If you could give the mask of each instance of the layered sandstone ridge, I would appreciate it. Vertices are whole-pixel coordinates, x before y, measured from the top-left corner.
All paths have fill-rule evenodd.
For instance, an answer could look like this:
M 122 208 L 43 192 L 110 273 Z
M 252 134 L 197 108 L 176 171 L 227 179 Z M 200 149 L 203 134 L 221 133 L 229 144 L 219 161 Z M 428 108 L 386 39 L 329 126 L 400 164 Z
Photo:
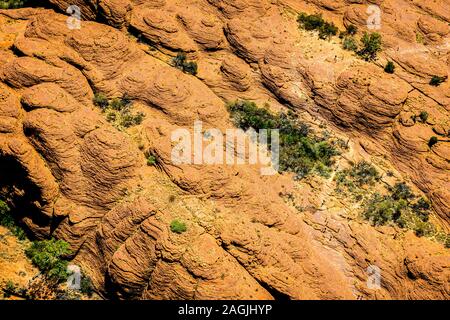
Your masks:
M 260 176 L 257 166 L 175 165 L 171 162 L 171 131 L 183 127 L 191 128 L 195 120 L 202 120 L 205 127 L 231 128 L 224 101 L 243 98 L 269 103 L 275 108 L 290 107 L 320 120 L 350 137 L 354 158 L 382 155 L 432 199 L 439 223 L 449 230 L 449 151 L 446 141 L 431 150 L 427 146 L 429 135 L 438 134 L 442 140 L 448 139 L 450 92 L 448 82 L 436 88 L 428 86 L 430 76 L 449 74 L 448 24 L 450 16 L 443 3 L 384 1 L 386 27 L 381 30 L 387 45 L 379 65 L 388 58 L 397 62 L 401 71 L 389 76 L 377 65 L 364 62 L 341 49 L 338 43 L 319 40 L 297 28 L 295 10 L 321 10 L 339 26 L 351 22 L 364 29 L 365 5 L 342 1 L 320 1 L 308 7 L 299 1 L 100 1 L 97 8 L 89 1 L 77 1 L 85 19 L 94 20 L 101 15 L 103 23 L 82 20 L 81 30 L 70 30 L 66 24 L 67 16 L 43 9 L 0 10 L 0 33 L 4 39 L 0 53 L 0 141 L 1 187 L 8 190 L 25 224 L 39 237 L 54 235 L 69 242 L 76 253 L 74 257 L 88 271 L 101 295 L 112 298 L 181 299 L 266 299 L 449 298 L 449 251 L 441 244 L 387 227 L 376 228 L 349 216 L 345 207 L 338 210 L 327 198 L 327 184 L 297 186 L 290 175 Z M 109 124 L 91 101 L 96 90 L 115 98 L 126 93 L 146 116 L 142 125 L 122 133 Z M 178 51 L 186 52 L 199 63 L 199 77 L 187 76 L 167 63 Z M 279 196 L 287 192 L 296 192 L 311 209 L 299 214 Z M 382 288 L 374 291 L 366 286 L 368 265 L 377 265 L 382 271 Z M 185 220 L 189 231 L 179 235 L 168 228 L 174 218 Z M 419 29 L 427 41 L 408 53 L 412 33 Z M 430 113 L 429 123 L 410 123 L 407 116 L 424 110 Z M 147 167 L 143 151 L 150 151 L 160 158 L 159 168 Z M 143 37 L 152 47 L 135 41 L 131 34 Z M 65 11 L 67 1 L 49 1 Z M 395 14 L 401 12 L 411 12 L 410 16 Z

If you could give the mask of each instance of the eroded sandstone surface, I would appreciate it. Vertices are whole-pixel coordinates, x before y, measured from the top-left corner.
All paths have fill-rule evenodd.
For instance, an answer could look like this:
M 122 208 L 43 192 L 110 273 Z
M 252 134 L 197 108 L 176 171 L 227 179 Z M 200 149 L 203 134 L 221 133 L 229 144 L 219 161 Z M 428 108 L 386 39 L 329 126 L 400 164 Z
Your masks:
M 290 108 L 313 124 L 320 124 L 349 141 L 350 150 L 342 160 L 372 159 L 385 169 L 393 170 L 432 200 L 435 223 L 448 232 L 450 228 L 449 120 L 450 90 L 448 81 L 437 88 L 429 85 L 431 75 L 448 76 L 450 69 L 450 9 L 446 1 L 404 0 L 377 1 L 382 10 L 383 51 L 376 62 L 367 62 L 342 49 L 337 39 L 325 41 L 297 28 L 297 11 L 320 12 L 341 29 L 350 23 L 365 31 L 368 1 L 306 1 L 225 0 L 70 1 L 50 0 L 55 9 L 26 8 L 15 10 L 0 10 L 0 186 L 11 198 L 20 219 L 36 237 L 55 237 L 71 243 L 75 260 L 88 272 L 100 294 L 106 298 L 143 299 L 277 299 L 449 299 L 450 253 L 442 244 L 390 226 L 375 227 L 354 217 L 354 209 L 331 196 L 331 181 L 298 183 L 288 173 L 262 177 L 256 165 L 174 165 L 171 160 L 171 132 L 178 128 L 191 128 L 195 120 L 202 120 L 205 128 L 233 128 L 224 102 L 243 98 L 270 104 L 275 111 Z M 109 97 L 119 97 L 126 93 L 145 116 L 143 124 L 122 132 L 111 125 L 93 103 L 94 92 L 103 92 Z M 180 50 L 199 63 L 198 77 L 188 75 L 168 64 Z M 69 30 L 65 10 L 71 4 L 80 6 L 83 18 L 80 29 Z M 376 291 L 367 287 L 367 269 L 372 264 L 382 271 L 382 288 Z M 307 210 L 299 212 L 279 195 L 293 192 Z M 186 220 L 187 231 L 178 235 L 168 228 L 174 218 Z M 382 71 L 387 59 L 399 65 L 394 75 Z M 146 166 L 146 153 L 158 155 L 158 167 Z M 433 134 L 446 141 L 431 149 L 426 144 Z M 426 123 L 409 121 L 423 110 L 430 115 Z M 416 32 L 423 34 L 424 43 L 416 43 Z

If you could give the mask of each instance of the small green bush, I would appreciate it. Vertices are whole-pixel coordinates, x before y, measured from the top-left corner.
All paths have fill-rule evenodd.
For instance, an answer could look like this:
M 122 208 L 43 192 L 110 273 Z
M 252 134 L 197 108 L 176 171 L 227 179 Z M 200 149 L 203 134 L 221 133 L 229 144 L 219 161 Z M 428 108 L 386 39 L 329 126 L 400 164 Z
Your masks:
M 333 158 L 340 153 L 335 145 L 318 137 L 311 134 L 309 128 L 306 124 L 302 123 L 291 113 L 284 113 L 274 114 L 270 112 L 268 108 L 259 108 L 255 103 L 247 101 L 236 101 L 227 105 L 228 110 L 236 126 L 244 130 L 251 128 L 256 130 L 265 129 L 269 130 L 268 137 L 270 140 L 270 129 L 279 129 L 280 147 L 280 158 L 279 156 L 280 171 L 286 171 L 295 173 L 297 178 L 302 178 L 314 172 L 325 177 L 329 176 L 330 171 L 330 167 L 334 162 Z M 271 148 L 271 142 L 269 139 L 267 147 Z
M 356 52 L 358 48 L 357 44 L 354 38 L 350 36 L 348 36 L 344 38 L 342 46 L 343 46 L 343 49 L 351 51 L 355 51 Z
M 0 9 L 14 9 L 24 7 L 27 3 L 29 1 L 25 0 L 1 0 L 0 3 Z
M 309 31 L 316 30 L 320 28 L 324 25 L 325 22 L 321 14 L 313 14 L 309 15 L 305 13 L 300 13 L 297 19 L 297 20 L 300 25 L 300 27 L 304 29 Z
M 406 183 L 402 182 L 400 183 L 396 183 L 393 188 L 389 188 L 391 195 L 394 200 L 409 200 L 414 198 L 414 194 L 412 193 L 411 189 Z
M 382 42 L 380 33 L 374 32 L 370 34 L 366 33 L 365 31 L 362 38 L 361 37 L 362 49 L 358 51 L 358 54 L 362 57 L 367 60 L 371 60 L 375 59 L 377 54 L 381 49 Z
M 187 61 L 187 59 L 186 54 L 182 53 L 178 53 L 177 56 L 172 59 L 172 65 L 177 68 L 183 71 L 184 72 L 195 76 L 198 72 L 198 67 L 196 62 L 192 61 Z
M 317 30 L 319 31 L 319 36 L 321 39 L 325 39 L 337 34 L 339 30 L 333 23 L 326 22 L 322 17 L 321 14 L 314 14 L 308 15 L 305 13 L 300 13 L 297 20 L 300 27 L 308 31 Z
M 94 105 L 95 105 L 101 108 L 102 110 L 107 108 L 109 104 L 109 103 L 108 99 L 106 95 L 102 93 L 96 93 L 94 96 L 93 101 Z
M 178 220 L 173 220 L 170 225 L 170 227 L 171 231 L 175 233 L 180 234 L 186 231 L 187 231 L 187 227 L 186 227 L 185 223 L 182 222 Z
M 424 222 L 427 222 L 429 219 L 429 211 L 431 207 L 429 202 L 425 200 L 425 199 L 421 197 L 417 202 L 411 205 L 412 210 L 416 215 L 418 217 Z
M 427 119 L 428 121 L 428 116 L 429 116 L 427 112 L 425 111 L 421 111 L 420 115 L 419 113 L 419 117 L 421 121 L 421 122 L 426 123 Z
M 154 155 L 153 154 L 149 154 L 147 157 L 147 165 L 149 166 L 153 166 L 157 164 L 157 157 Z
M 450 234 L 446 236 L 445 245 L 446 248 L 450 248 Z
M 356 35 L 356 34 L 358 30 L 358 29 L 355 25 L 351 24 L 346 27 L 346 34 L 351 35 Z
M 442 77 L 434 75 L 430 81 L 430 83 L 429 84 L 433 86 L 439 86 L 439 85 L 447 80 L 447 77 Z
M 59 282 L 66 281 L 69 275 L 67 271 L 68 261 L 64 259 L 71 254 L 70 246 L 67 242 L 60 240 L 56 240 L 52 238 L 51 240 L 34 241 L 29 248 L 27 248 L 25 252 L 27 256 L 40 271 L 50 279 Z
M 94 286 L 93 286 L 91 278 L 83 273 L 81 277 L 80 286 L 80 291 L 84 294 L 89 297 L 93 297 L 92 296 L 94 292 Z
M 368 206 L 364 213 L 365 218 L 371 222 L 375 225 L 384 225 L 391 221 L 395 220 L 401 216 L 401 212 L 405 207 L 406 205 L 404 201 L 398 202 L 394 200 L 388 196 L 382 196 L 376 193 L 369 202 Z
M 338 31 L 339 31 L 337 27 L 332 23 L 325 22 L 323 26 L 319 29 L 319 38 L 322 39 L 327 39 L 331 38 L 331 36 L 337 35 Z
M 434 146 L 434 145 L 438 143 L 438 138 L 436 136 L 432 136 L 429 140 L 428 145 L 430 148 Z
M 19 226 L 18 226 L 11 213 L 10 209 L 6 203 L 4 201 L 0 200 L 0 225 L 1 225 L 5 227 L 15 236 L 20 240 L 25 240 L 26 238 L 26 234 L 24 230 Z
M 130 97 L 126 93 L 120 98 L 114 98 L 109 101 L 106 96 L 102 93 L 97 93 L 94 97 L 94 104 L 102 109 L 106 116 L 106 120 L 114 125 L 117 129 L 127 128 L 141 124 L 145 118 L 145 114 L 141 112 L 133 113 L 133 103 Z
M 393 74 L 395 70 L 395 66 L 393 62 L 392 61 L 388 61 L 384 69 L 385 72 L 391 74 Z

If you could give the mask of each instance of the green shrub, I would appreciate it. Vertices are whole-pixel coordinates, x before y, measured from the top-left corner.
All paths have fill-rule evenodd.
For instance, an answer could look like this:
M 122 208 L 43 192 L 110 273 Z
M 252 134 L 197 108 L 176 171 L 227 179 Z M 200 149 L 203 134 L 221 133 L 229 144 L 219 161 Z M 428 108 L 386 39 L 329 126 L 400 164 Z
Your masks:
M 371 60 L 375 59 L 377 54 L 381 49 L 381 45 L 382 43 L 380 34 L 376 32 L 371 33 L 370 35 L 366 32 L 364 32 L 362 39 L 361 37 L 362 49 L 358 51 L 359 55 L 367 60 Z
M 7 204 L 3 201 L 0 200 L 0 225 L 4 226 L 5 227 L 15 236 L 20 240 L 25 240 L 26 238 L 26 234 L 24 230 L 19 226 L 16 223 Z
M 279 130 L 280 145 L 280 156 L 279 161 L 280 167 L 280 171 L 286 171 L 295 173 L 297 178 L 302 178 L 311 173 L 315 172 L 323 176 L 328 176 L 330 172 L 329 167 L 334 163 L 333 158 L 340 153 L 335 146 L 311 134 L 309 128 L 306 124 L 299 122 L 297 118 L 291 113 L 284 113 L 274 114 L 270 112 L 268 108 L 259 108 L 255 103 L 247 101 L 237 101 L 226 105 L 236 126 L 244 130 L 252 128 L 257 131 L 261 129 L 275 129 Z M 271 148 L 270 131 L 268 134 L 268 147 Z
M 184 72 L 195 76 L 198 72 L 198 67 L 196 62 L 191 61 L 187 61 L 187 59 L 186 54 L 182 53 L 178 53 L 177 56 L 172 59 L 172 65 L 177 68 L 183 71 Z
M 153 154 L 149 154 L 147 157 L 147 165 L 149 166 L 153 166 L 157 164 L 157 157 L 154 155 Z
M 388 196 L 382 196 L 376 193 L 369 202 L 367 207 L 364 213 L 364 217 L 368 220 L 375 225 L 384 225 L 391 221 L 398 219 L 401 215 L 401 212 L 406 206 L 404 201 L 398 202 L 394 200 Z
M 447 79 L 446 75 L 445 77 L 436 76 L 436 75 L 431 78 L 433 79 L 431 79 L 429 84 L 433 86 L 439 86 L 439 85 L 447 80 Z
M 431 206 L 429 202 L 422 197 L 415 201 L 413 200 L 418 198 L 412 193 L 410 188 L 404 183 L 397 183 L 394 187 L 389 188 L 390 194 L 382 196 L 378 193 L 374 194 L 365 207 L 363 214 L 364 218 L 370 221 L 375 225 L 384 225 L 392 222 L 401 228 L 407 228 L 415 231 L 417 236 L 426 236 L 437 235 L 436 230 L 433 224 L 429 223 L 429 218 Z
M 130 97 L 126 93 L 120 98 L 114 98 L 109 101 L 103 93 L 97 93 L 94 98 L 94 104 L 102 109 L 106 116 L 106 120 L 114 125 L 117 129 L 128 128 L 137 125 L 141 124 L 145 117 L 145 114 L 141 112 L 133 113 L 133 103 Z
M 170 225 L 170 227 L 171 231 L 175 233 L 180 234 L 186 231 L 187 231 L 187 227 L 186 227 L 185 223 L 182 222 L 178 220 L 173 220 Z
M 320 28 L 324 25 L 325 22 L 321 14 L 314 14 L 308 15 L 305 13 L 300 13 L 297 19 L 297 20 L 300 25 L 300 27 L 304 29 L 309 31 L 316 30 Z
M 411 205 L 412 210 L 416 215 L 418 217 L 424 222 L 427 222 L 429 219 L 429 211 L 431 207 L 429 202 L 425 200 L 425 199 L 421 197 L 417 202 Z
M 414 194 L 412 192 L 410 188 L 406 183 L 402 182 L 401 183 L 397 183 L 393 186 L 395 187 L 389 188 L 389 189 L 391 193 L 391 197 L 395 200 L 409 200 L 414 198 Z
M 94 292 L 94 286 L 93 286 L 91 278 L 83 273 L 81 277 L 80 286 L 80 291 L 84 294 L 89 297 L 93 297 L 92 296 Z
M 446 236 L 445 245 L 446 248 L 450 248 L 450 234 Z
M 70 246 L 67 242 L 60 240 L 50 239 L 52 240 L 34 241 L 30 247 L 26 249 L 25 253 L 35 266 L 48 278 L 57 282 L 61 282 L 67 280 L 69 274 L 67 271 L 68 261 L 64 259 L 71 254 Z
M 384 69 L 385 72 L 391 74 L 393 74 L 395 70 L 395 66 L 393 62 L 392 61 L 388 61 Z
M 351 24 L 346 27 L 346 34 L 351 35 L 356 35 L 356 34 L 358 30 L 358 29 L 355 25 Z
M 344 38 L 343 43 L 343 49 L 351 51 L 355 51 L 356 52 L 358 48 L 357 44 L 354 38 L 350 36 L 348 36 Z
M 430 236 L 431 235 L 434 233 L 434 229 L 432 225 L 428 223 L 421 221 L 417 223 L 414 229 L 415 233 L 418 237 L 426 236 Z
M 323 26 L 319 29 L 319 37 L 320 39 L 324 39 L 331 38 L 331 36 L 337 35 L 338 31 L 339 31 L 337 27 L 332 23 L 325 22 Z
M 432 136 L 429 140 L 428 145 L 430 148 L 434 146 L 434 145 L 438 143 L 438 138 L 436 136 Z
M 14 9 L 24 7 L 27 3 L 29 1 L 25 0 L 1 0 L 0 3 L 0 9 Z
M 428 116 L 429 116 L 427 112 L 425 111 L 421 111 L 420 115 L 419 116 L 420 120 L 421 118 L 421 122 L 426 123 L 427 119 L 428 121 Z
M 327 22 L 322 18 L 321 14 L 316 14 L 308 15 L 305 13 L 301 13 L 298 17 L 297 21 L 298 21 L 300 27 L 308 31 L 317 30 L 319 31 L 319 37 L 322 39 L 330 38 L 332 35 L 336 35 L 338 32 L 338 28 L 332 23 Z
M 129 111 L 125 112 L 122 112 L 119 123 L 119 125 L 124 127 L 127 128 L 137 125 L 141 124 L 144 118 L 145 118 L 145 114 L 141 112 L 134 114 Z
M 101 93 L 96 93 L 94 96 L 93 101 L 94 105 L 95 105 L 101 108 L 102 110 L 107 108 L 109 104 L 108 98 L 107 98 L 105 94 Z

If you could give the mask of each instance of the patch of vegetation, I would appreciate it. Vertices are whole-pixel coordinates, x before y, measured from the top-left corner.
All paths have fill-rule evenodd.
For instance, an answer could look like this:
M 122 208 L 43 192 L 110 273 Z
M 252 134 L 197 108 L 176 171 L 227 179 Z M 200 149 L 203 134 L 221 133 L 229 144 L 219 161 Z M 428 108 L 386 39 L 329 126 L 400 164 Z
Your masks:
M 141 124 L 145 117 L 144 113 L 140 112 L 133 112 L 133 103 L 130 97 L 126 93 L 120 98 L 115 98 L 109 101 L 105 94 L 101 93 L 96 93 L 93 100 L 94 105 L 98 106 L 102 110 L 106 117 L 106 120 L 114 125 L 118 129 L 128 128 L 137 125 Z
M 377 54 L 381 49 L 382 42 L 380 34 L 376 32 L 370 33 L 364 32 L 363 36 L 361 40 L 362 47 L 357 53 L 367 61 L 375 59 Z
M 186 224 L 178 220 L 173 220 L 170 225 L 170 230 L 175 233 L 180 234 L 186 231 L 187 231 L 187 229 Z
M 349 35 L 356 35 L 356 34 L 358 30 L 358 29 L 355 25 L 351 24 L 347 26 L 346 27 L 346 34 Z
M 362 188 L 366 186 L 373 186 L 381 178 L 377 169 L 371 164 L 364 160 L 363 160 L 350 167 L 352 168 L 345 169 L 336 173 L 335 179 L 339 192 L 342 186 L 346 187 L 350 192 L 355 192 L 357 188 Z
M 265 129 L 269 130 L 268 137 L 268 147 L 271 148 L 270 134 L 270 130 L 276 129 L 279 130 L 280 146 L 279 169 L 281 172 L 286 171 L 295 173 L 297 178 L 302 178 L 314 172 L 326 177 L 330 175 L 331 167 L 334 162 L 334 157 L 340 154 L 337 140 L 330 142 L 328 138 L 315 136 L 311 131 L 309 126 L 299 121 L 297 117 L 291 112 L 285 113 L 273 114 L 267 107 L 263 108 L 259 108 L 254 102 L 246 101 L 237 101 L 226 105 L 236 126 L 244 130 L 251 128 L 256 130 Z
M 94 292 L 94 287 L 92 283 L 92 281 L 90 277 L 83 273 L 82 273 L 81 277 L 80 286 L 80 292 L 84 294 L 88 297 L 91 298 Z
M 445 242 L 445 246 L 446 248 L 450 248 L 450 235 L 447 235 Z
M 150 153 L 149 155 L 148 153 L 147 160 L 147 165 L 150 166 L 155 166 L 158 162 L 157 157 L 154 155 Z
M 7 204 L 4 201 L 0 200 L 0 224 L 10 230 L 10 232 L 20 240 L 25 240 L 26 236 L 25 232 L 21 227 L 17 225 L 11 213 L 11 211 Z
M 358 46 L 354 37 L 350 36 L 346 36 L 343 40 L 343 45 L 342 43 L 343 49 L 356 52 L 358 50 Z
M 95 105 L 99 107 L 103 110 L 107 108 L 109 104 L 109 101 L 106 95 L 102 93 L 95 93 L 93 100 L 94 105 Z
M 395 66 L 393 62 L 392 61 L 388 61 L 384 69 L 385 72 L 391 74 L 393 74 L 395 70 Z
M 421 111 L 419 115 L 419 117 L 422 123 L 426 123 L 427 119 L 428 121 L 429 114 L 425 111 Z
M 70 245 L 66 242 L 61 240 L 49 239 L 51 240 L 34 241 L 30 247 L 26 249 L 25 253 L 32 262 L 48 279 L 59 283 L 67 280 L 68 276 L 67 267 L 68 265 L 67 256 L 71 254 Z
M 337 35 L 338 31 L 339 31 L 337 27 L 332 23 L 327 22 L 323 19 L 321 14 L 313 14 L 309 15 L 305 13 L 300 13 L 297 20 L 300 27 L 306 30 L 310 31 L 315 30 L 319 31 L 319 36 L 321 39 L 325 39 L 329 38 L 334 35 Z
M 430 203 L 422 197 L 418 199 L 412 192 L 408 185 L 402 182 L 389 189 L 389 194 L 383 196 L 378 193 L 374 194 L 367 204 L 363 216 L 368 220 L 375 225 L 385 225 L 390 223 L 394 223 L 401 228 L 407 228 L 415 231 L 416 235 L 421 236 L 431 236 L 436 234 L 436 229 L 429 221 L 430 207 Z
M 177 68 L 183 71 L 184 72 L 195 76 L 198 72 L 198 67 L 196 62 L 192 61 L 188 61 L 185 53 L 178 53 L 177 56 L 172 59 L 172 65 Z
M 428 146 L 431 148 L 436 144 L 438 143 L 438 138 L 435 136 L 433 136 L 429 139 Z
M 422 43 L 424 42 L 424 38 L 422 34 L 418 32 L 416 32 L 416 42 L 418 43 Z
M 434 75 L 430 81 L 429 84 L 433 86 L 438 86 L 447 80 L 447 76 L 442 77 L 435 75 Z
M 24 7 L 27 3 L 29 1 L 25 0 L 1 0 L 0 3 L 0 9 L 14 9 Z
M 8 280 L 6 284 L 5 288 L 3 288 L 3 297 L 6 298 L 10 298 L 11 296 L 15 296 L 23 298 L 28 299 L 27 290 L 26 288 L 19 287 L 18 285 L 14 283 L 10 280 Z

